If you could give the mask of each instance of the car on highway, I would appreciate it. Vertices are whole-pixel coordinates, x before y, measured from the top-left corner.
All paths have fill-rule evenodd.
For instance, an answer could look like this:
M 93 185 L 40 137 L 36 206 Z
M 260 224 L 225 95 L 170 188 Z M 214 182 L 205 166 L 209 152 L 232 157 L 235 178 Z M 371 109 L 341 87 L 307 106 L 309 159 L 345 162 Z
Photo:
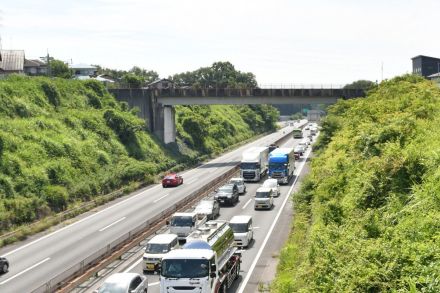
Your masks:
M 182 176 L 181 176 L 176 173 L 170 173 L 166 175 L 165 175 L 163 179 L 162 180 L 162 185 L 163 187 L 174 186 L 179 186 L 177 185 L 183 184 L 183 180 Z
M 95 293 L 146 293 L 148 289 L 148 282 L 146 277 L 136 273 L 115 273 L 107 278 L 104 282 Z
M 307 141 L 308 140 L 305 140 L 301 141 L 298 145 L 302 146 L 304 149 L 305 150 L 306 150 L 309 144 Z
M 246 186 L 244 182 L 244 178 L 238 177 L 234 177 L 236 178 L 231 178 L 229 181 L 229 183 L 237 185 L 239 194 L 242 194 L 246 193 Z
M 261 187 L 257 189 L 255 197 L 254 208 L 255 210 L 260 209 L 271 209 L 273 206 L 273 193 L 271 188 L 263 187 Z
M 233 205 L 239 201 L 239 197 L 238 188 L 236 184 L 225 184 L 219 188 L 213 198 L 221 204 L 226 204 Z
M 295 154 L 299 154 L 299 156 L 303 156 L 303 155 L 305 151 L 304 147 L 301 145 L 297 145 L 296 147 L 295 145 L 294 152 Z
M 241 247 L 248 247 L 251 242 L 252 242 L 253 238 L 253 234 L 252 217 L 247 215 L 237 215 L 232 217 L 232 218 L 229 222 L 229 226 L 232 228 L 234 236 L 234 242 L 236 246 Z
M 219 202 L 215 200 L 201 200 L 197 205 L 194 210 L 197 214 L 204 214 L 207 216 L 207 220 L 212 220 L 216 218 L 220 215 L 220 209 Z
M 317 128 L 311 128 L 310 133 L 312 136 L 316 135 L 317 133 Z
M 4 273 L 8 272 L 9 268 L 9 261 L 4 257 L 0 257 L 0 273 Z
M 179 248 L 178 236 L 175 234 L 158 234 L 148 241 L 146 245 L 143 257 L 143 271 L 145 275 L 145 273 L 158 271 L 160 263 L 164 255 L 170 251 L 174 249 Z
M 274 197 L 278 197 L 280 194 L 280 190 L 279 186 L 278 181 L 277 179 L 269 179 L 265 180 L 262 186 L 263 187 L 271 188 Z

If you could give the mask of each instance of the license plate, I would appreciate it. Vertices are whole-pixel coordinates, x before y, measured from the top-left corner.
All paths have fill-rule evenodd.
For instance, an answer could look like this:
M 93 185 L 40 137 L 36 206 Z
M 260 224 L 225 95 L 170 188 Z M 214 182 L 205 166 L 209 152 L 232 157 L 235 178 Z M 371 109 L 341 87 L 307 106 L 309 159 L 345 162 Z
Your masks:
M 147 271 L 148 270 L 154 270 L 155 269 L 155 265 L 153 264 L 146 264 Z

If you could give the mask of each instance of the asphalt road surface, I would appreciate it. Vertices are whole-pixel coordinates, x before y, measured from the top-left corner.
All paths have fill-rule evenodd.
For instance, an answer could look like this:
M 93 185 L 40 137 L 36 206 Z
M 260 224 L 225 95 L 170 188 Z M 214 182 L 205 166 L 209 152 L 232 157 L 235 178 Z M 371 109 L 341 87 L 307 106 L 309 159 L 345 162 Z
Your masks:
M 233 167 L 240 161 L 243 150 L 250 146 L 266 146 L 283 136 L 285 132 L 292 130 L 293 126 L 287 127 L 223 155 L 196 168 L 183 173 L 184 184 L 176 188 L 165 189 L 159 184 L 154 185 L 126 199 L 98 212 L 92 214 L 56 231 L 12 249 L 10 246 L 0 250 L 0 255 L 4 255 L 10 260 L 10 268 L 9 272 L 0 276 L 0 293 L 30 292 L 38 288 L 42 289 L 54 278 L 95 252 L 106 247 L 110 243 L 116 241 L 135 227 L 156 215 L 186 195 L 190 194 L 197 186 L 197 182 L 209 182 Z M 271 216 L 277 212 L 285 195 L 286 187 L 283 196 L 276 201 L 276 207 L 271 211 L 258 213 L 255 218 L 257 228 L 255 232 L 256 243 L 261 242 L 263 233 L 273 217 Z M 243 209 L 244 204 L 250 199 L 258 184 L 249 184 L 249 193 L 242 197 L 240 203 L 236 208 L 222 209 L 222 218 L 228 219 L 239 209 L 247 213 L 253 208 L 250 203 Z M 252 255 L 245 255 L 245 259 L 252 259 Z M 250 249 L 249 252 L 254 251 L 257 249 Z
M 240 196 L 240 202 L 233 207 L 223 206 L 221 207 L 219 219 L 229 221 L 234 215 L 249 215 L 253 217 L 254 235 L 254 240 L 252 244 L 242 252 L 241 275 L 238 280 L 234 282 L 228 292 L 257 292 L 262 285 L 268 272 L 273 277 L 276 262 L 272 262 L 275 255 L 283 245 L 288 236 L 292 212 L 292 208 L 289 195 L 298 188 L 298 180 L 304 169 L 307 158 L 311 152 L 311 147 L 309 147 L 303 157 L 296 162 L 296 166 L 295 175 L 288 185 L 280 185 L 281 195 L 274 199 L 274 207 L 270 210 L 254 210 L 253 202 L 256 191 L 263 181 L 254 183 L 246 183 L 247 193 Z M 142 265 L 142 254 L 139 253 L 133 262 L 121 271 L 143 274 Z M 157 274 L 147 274 L 149 286 L 148 292 L 155 293 L 159 292 L 159 278 Z M 290 139 L 279 147 L 293 147 L 303 139 Z M 99 283 L 87 292 L 91 292 L 100 285 Z

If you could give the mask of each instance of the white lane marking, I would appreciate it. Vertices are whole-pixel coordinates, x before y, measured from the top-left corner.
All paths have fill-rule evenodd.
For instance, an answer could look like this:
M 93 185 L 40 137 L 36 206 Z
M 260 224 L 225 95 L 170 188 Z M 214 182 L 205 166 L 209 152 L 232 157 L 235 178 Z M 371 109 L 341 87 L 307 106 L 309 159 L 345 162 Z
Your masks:
M 170 195 L 169 194 L 165 194 L 165 195 L 153 201 L 153 203 L 156 203 L 166 197 Z
M 138 260 L 125 270 L 124 269 L 124 273 L 125 273 L 129 272 L 143 260 L 141 257 L 139 260 Z
M 137 197 L 142 195 L 146 192 L 158 187 L 161 186 L 160 184 L 155 186 L 124 200 L 113 205 L 105 209 L 95 213 L 80 220 L 62 228 L 42 237 L 9 252 L 3 255 L 4 256 L 8 256 L 21 250 L 27 247 L 39 242 L 56 234 L 74 226 L 89 219 L 109 210 L 118 206 L 130 200 L 137 198 Z
M 291 187 L 289 190 L 287 195 L 283 202 L 283 203 L 265 238 L 247 274 L 246 273 L 246 277 L 243 282 L 238 291 L 240 293 L 244 292 L 244 290 L 248 282 L 263 251 L 272 233 L 281 214 L 287 202 L 290 198 L 291 193 L 294 187 L 305 164 L 306 160 L 303 160 L 300 165 L 299 170 Z M 307 154 L 306 159 L 310 154 L 310 150 Z
M 261 227 L 253 227 L 253 229 L 259 229 Z
M 49 260 L 51 259 L 49 257 L 45 259 L 33 265 L 34 266 L 29 267 L 21 272 L 7 279 L 0 283 L 0 285 L 2 285 L 10 281 L 19 276 L 40 265 Z
M 156 282 L 148 284 L 148 287 L 152 286 L 159 285 L 160 282 Z
M 249 199 L 246 203 L 242 208 L 243 209 L 245 209 L 247 206 L 252 200 L 253 199 Z
M 125 217 L 123 217 L 118 220 L 100 229 L 99 232 L 101 232 L 120 222 L 124 220 L 125 219 L 127 218 Z
M 33 241 L 29 243 L 15 249 L 3 255 L 4 256 L 8 256 L 13 254 L 21 250 L 39 242 L 54 235 L 74 226 L 83 222 L 102 213 L 114 208 L 126 202 L 134 199 L 153 189 L 161 187 L 161 184 L 158 184 L 146 190 L 128 198 L 109 207 L 93 214 L 62 228 L 44 236 Z M 181 173 L 183 175 L 199 169 L 205 165 L 200 166 L 195 168 Z M 274 133 L 276 135 L 270 135 L 273 139 L 278 138 L 278 134 L 280 134 L 281 130 Z M 230 151 L 230 152 L 225 154 L 225 155 L 241 149 L 247 147 L 246 145 L 235 150 Z M 257 140 L 251 145 L 257 144 L 259 145 L 262 141 Z M 215 159 L 208 163 L 216 161 Z M 221 158 L 216 159 L 222 159 Z

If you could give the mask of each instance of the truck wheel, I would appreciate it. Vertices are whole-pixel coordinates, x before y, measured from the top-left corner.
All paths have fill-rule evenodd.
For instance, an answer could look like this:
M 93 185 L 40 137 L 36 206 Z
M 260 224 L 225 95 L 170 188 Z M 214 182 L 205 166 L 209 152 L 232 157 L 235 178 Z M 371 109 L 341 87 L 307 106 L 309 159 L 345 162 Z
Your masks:
M 240 266 L 241 265 L 237 264 L 236 269 L 236 274 L 234 280 L 238 279 L 240 270 Z
M 5 263 L 2 268 L 2 272 L 4 273 L 8 272 L 8 264 Z

